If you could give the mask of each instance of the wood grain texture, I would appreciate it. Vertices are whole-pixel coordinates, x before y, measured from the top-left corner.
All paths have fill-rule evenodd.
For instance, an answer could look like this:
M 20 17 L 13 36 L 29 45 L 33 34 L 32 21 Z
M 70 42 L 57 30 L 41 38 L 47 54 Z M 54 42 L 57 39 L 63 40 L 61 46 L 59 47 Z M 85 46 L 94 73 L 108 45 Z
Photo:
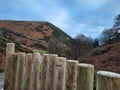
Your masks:
M 22 84 L 23 82 L 23 73 L 24 67 L 25 57 L 25 53 L 20 52 L 19 54 L 18 52 L 18 57 L 17 68 L 16 81 L 14 82 L 16 82 L 15 86 L 15 90 L 23 90 Z
M 57 59 L 57 55 L 53 54 L 50 54 L 49 59 L 50 59 L 49 64 L 49 74 L 48 87 L 49 90 L 56 90 L 55 83 L 55 77 L 56 67 Z
M 97 79 L 96 90 L 120 90 L 120 74 L 115 73 L 106 71 L 98 71 L 97 74 Z
M 11 73 L 11 90 L 17 90 L 15 89 L 16 81 L 15 83 L 16 80 L 17 68 L 18 57 L 18 53 L 13 53 L 12 57 L 11 66 L 12 64 Z
M 60 57 L 57 58 L 56 69 L 56 74 L 55 72 L 56 76 L 55 80 L 56 78 L 56 90 L 66 90 L 65 86 L 66 80 L 65 81 L 66 77 L 66 58 Z
M 23 90 L 26 90 L 27 76 L 27 65 L 26 56 L 26 52 L 25 54 L 25 59 L 23 63 L 23 73 L 22 80 L 22 84 Z
M 40 85 L 39 79 L 40 75 L 39 77 L 40 73 L 40 60 L 39 62 L 40 58 L 40 53 L 33 53 L 33 78 L 34 76 L 33 81 L 33 90 L 39 90 L 39 85 L 40 87 L 39 83 Z
M 11 64 L 12 58 L 12 54 L 14 53 L 15 45 L 14 43 L 7 43 L 6 52 L 6 61 L 5 74 L 4 86 L 4 90 L 10 90 L 11 88 L 11 83 L 12 85 L 11 80 L 11 72 L 12 68 L 11 70 L 12 66 Z
M 66 86 L 66 90 L 76 90 L 77 80 L 77 67 L 78 61 L 74 60 L 67 60 L 67 77 Z
M 77 65 L 78 69 L 77 83 L 77 90 L 93 90 L 93 86 L 94 74 L 94 66 L 90 64 L 84 64 L 82 63 Z
M 48 86 L 49 74 L 49 54 L 44 54 L 43 59 L 43 65 L 42 76 L 41 89 L 42 90 L 48 90 Z
M 32 74 L 32 65 L 33 61 L 32 58 L 32 54 L 27 54 L 26 57 L 26 73 L 27 71 L 26 75 L 27 73 L 26 78 L 26 89 L 24 90 L 33 90 L 33 86 L 32 81 L 33 83 L 32 79 L 33 81 Z

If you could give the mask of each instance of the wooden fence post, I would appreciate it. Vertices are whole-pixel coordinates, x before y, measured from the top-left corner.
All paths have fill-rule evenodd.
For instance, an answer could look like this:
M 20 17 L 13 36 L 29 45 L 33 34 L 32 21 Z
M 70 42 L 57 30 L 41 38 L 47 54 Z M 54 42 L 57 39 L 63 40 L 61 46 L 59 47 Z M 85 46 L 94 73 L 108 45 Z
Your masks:
M 26 89 L 24 90 L 32 90 L 33 89 L 33 85 L 32 72 L 32 61 L 33 63 L 32 57 L 32 53 L 31 55 L 30 53 L 26 55 L 26 73 L 27 71 L 26 80 Z
M 16 82 L 15 85 L 15 90 L 23 90 L 23 86 L 22 88 L 23 82 L 23 73 L 24 67 L 25 57 L 25 53 L 20 52 L 19 54 L 18 52 L 18 56 L 17 69 L 16 79 L 15 82 Z
M 42 77 L 41 82 L 42 80 L 41 85 L 41 90 L 48 90 L 48 86 L 49 74 L 49 54 L 44 54 L 43 57 L 43 64 Z
M 14 52 L 15 44 L 13 43 L 7 43 L 6 52 L 6 62 L 5 75 L 4 88 L 4 90 L 10 90 L 11 88 L 11 83 L 12 85 L 11 80 L 11 65 L 12 55 Z
M 40 53 L 34 53 L 33 56 L 33 90 L 39 90 L 40 88 L 39 87 L 40 85 L 39 84 L 40 70 Z
M 15 90 L 15 89 L 16 81 L 15 83 L 16 79 L 17 67 L 18 57 L 18 53 L 13 53 L 11 63 L 12 66 L 11 71 L 11 89 L 9 90 Z
M 25 52 L 25 59 L 23 65 L 23 76 L 22 80 L 23 78 L 22 82 L 23 80 L 22 84 L 23 90 L 27 89 L 26 88 L 27 78 L 27 63 L 26 58 L 27 54 Z
M 84 64 L 80 63 L 82 64 L 78 64 L 78 70 L 77 83 L 77 90 L 93 90 L 93 86 L 94 74 L 94 66 L 90 64 Z
M 48 88 L 50 90 L 56 90 L 55 83 L 55 79 L 56 65 L 57 59 L 57 55 L 53 54 L 50 54 L 49 59 L 50 59 L 49 64 L 49 75 Z
M 120 74 L 115 73 L 106 71 L 98 71 L 97 74 L 97 81 L 96 90 L 120 90 Z
M 56 90 L 66 90 L 65 85 L 66 87 L 65 83 L 66 85 L 65 81 L 66 82 L 65 78 L 66 80 L 65 76 L 66 78 L 66 58 L 60 57 L 56 58 L 58 59 L 56 65 L 56 79 L 55 77 L 56 81 L 56 85 L 55 83 L 56 87 Z
M 76 90 L 77 80 L 77 67 L 78 61 L 74 60 L 67 60 L 67 79 L 66 86 L 66 90 Z

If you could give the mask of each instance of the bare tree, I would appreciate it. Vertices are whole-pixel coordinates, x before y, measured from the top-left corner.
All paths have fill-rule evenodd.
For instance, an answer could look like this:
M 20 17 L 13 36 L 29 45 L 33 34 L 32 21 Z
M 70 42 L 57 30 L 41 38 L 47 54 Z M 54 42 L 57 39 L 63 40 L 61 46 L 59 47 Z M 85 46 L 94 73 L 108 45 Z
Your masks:
M 107 29 L 102 32 L 102 38 L 101 39 L 102 43 L 106 45 L 107 44 L 109 44 L 120 41 L 120 35 L 119 31 L 120 29 L 116 28 L 110 28 L 112 29 Z
M 61 56 L 65 56 L 65 50 L 63 42 L 60 40 L 59 39 L 51 38 L 48 43 L 48 52 L 52 54 L 57 54 Z
M 120 40 L 120 14 L 116 16 L 115 19 L 114 23 L 112 28 L 108 29 L 105 29 L 102 33 L 102 38 L 101 39 L 102 43 L 106 45 L 106 44 L 110 44 L 115 42 L 119 42 Z
M 94 43 L 93 45 L 94 41 L 91 37 L 87 37 L 83 34 L 78 34 L 74 39 L 73 44 L 71 48 L 72 49 L 73 55 L 72 55 L 74 59 L 76 59 L 81 56 L 83 55 L 84 51 L 91 49 L 94 47 Z

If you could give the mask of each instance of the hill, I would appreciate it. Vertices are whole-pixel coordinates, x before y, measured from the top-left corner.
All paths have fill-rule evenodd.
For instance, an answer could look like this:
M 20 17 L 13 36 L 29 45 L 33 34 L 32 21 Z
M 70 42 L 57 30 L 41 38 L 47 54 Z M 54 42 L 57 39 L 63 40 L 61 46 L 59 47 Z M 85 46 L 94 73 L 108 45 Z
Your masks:
M 119 42 L 117 43 L 116 43 L 100 47 L 98 47 L 92 50 L 87 54 L 84 56 L 79 58 L 80 63 L 81 62 L 88 63 L 95 65 L 95 69 L 98 70 L 104 70 L 111 71 L 115 72 L 120 73 L 120 42 Z
M 0 20 L 0 63 L 3 62 L 0 65 L 0 67 L 4 67 L 5 63 L 5 53 L 6 43 L 9 42 L 14 42 L 16 46 L 16 53 L 17 51 L 28 52 L 35 52 L 37 49 L 37 51 L 44 50 L 49 53 L 55 53 L 61 56 L 69 57 L 68 59 L 70 58 L 71 54 L 70 47 L 72 43 L 73 39 L 68 35 L 54 25 L 48 22 L 39 21 L 41 22 L 35 21 L 20 21 L 4 20 Z M 95 65 L 95 69 L 98 70 L 104 70 L 116 72 L 120 73 L 120 42 L 119 42 L 117 43 L 116 43 L 104 46 L 98 47 L 94 49 L 90 50 L 81 50 L 81 56 L 77 59 L 81 62 L 85 63 L 89 63 Z
M 42 21 L 24 21 L 6 20 L 0 20 L 0 55 L 3 59 L 3 56 L 5 56 L 5 50 L 7 41 L 8 42 L 14 42 L 16 45 L 16 51 L 33 52 L 35 52 L 37 50 L 45 50 L 46 52 L 48 51 L 50 53 L 56 53 L 62 56 L 65 56 L 67 50 L 69 50 L 71 44 L 72 38 L 64 32 L 58 28 L 54 25 L 48 22 Z M 54 49 L 56 50 L 53 50 Z
M 51 39 L 49 38 L 54 38 L 58 39 L 61 38 L 65 43 L 63 44 L 67 44 L 72 38 L 64 32 L 52 24 L 48 22 L 39 21 L 41 22 L 33 21 L 20 21 L 4 20 L 0 20 L 0 31 L 3 29 L 6 29 L 2 31 L 4 32 L 0 32 L 5 34 L 7 35 L 5 36 L 11 36 L 11 38 L 13 38 L 17 41 L 24 45 L 28 44 L 26 45 L 29 46 L 33 46 L 37 43 L 36 42 L 40 44 L 40 46 L 38 45 L 39 47 L 38 48 L 46 49 L 48 46 L 47 42 Z M 9 37 L 8 39 L 10 39 Z M 8 31 L 5 31 L 6 30 Z

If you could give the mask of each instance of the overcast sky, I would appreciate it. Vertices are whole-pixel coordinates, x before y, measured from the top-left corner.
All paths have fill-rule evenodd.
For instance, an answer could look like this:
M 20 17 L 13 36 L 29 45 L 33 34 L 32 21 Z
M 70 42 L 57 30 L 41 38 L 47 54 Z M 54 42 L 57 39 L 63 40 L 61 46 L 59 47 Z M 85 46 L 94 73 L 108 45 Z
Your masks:
M 77 34 L 82 33 L 86 35 L 86 36 L 90 36 L 94 38 L 99 36 L 102 31 L 106 28 L 108 28 L 112 27 L 114 21 L 114 17 L 118 14 L 120 13 L 120 0 L 1 0 L 0 3 L 0 19 L 3 20 L 21 20 L 40 21 L 46 21 L 50 22 L 55 25 L 68 34 L 73 37 L 75 37 Z

